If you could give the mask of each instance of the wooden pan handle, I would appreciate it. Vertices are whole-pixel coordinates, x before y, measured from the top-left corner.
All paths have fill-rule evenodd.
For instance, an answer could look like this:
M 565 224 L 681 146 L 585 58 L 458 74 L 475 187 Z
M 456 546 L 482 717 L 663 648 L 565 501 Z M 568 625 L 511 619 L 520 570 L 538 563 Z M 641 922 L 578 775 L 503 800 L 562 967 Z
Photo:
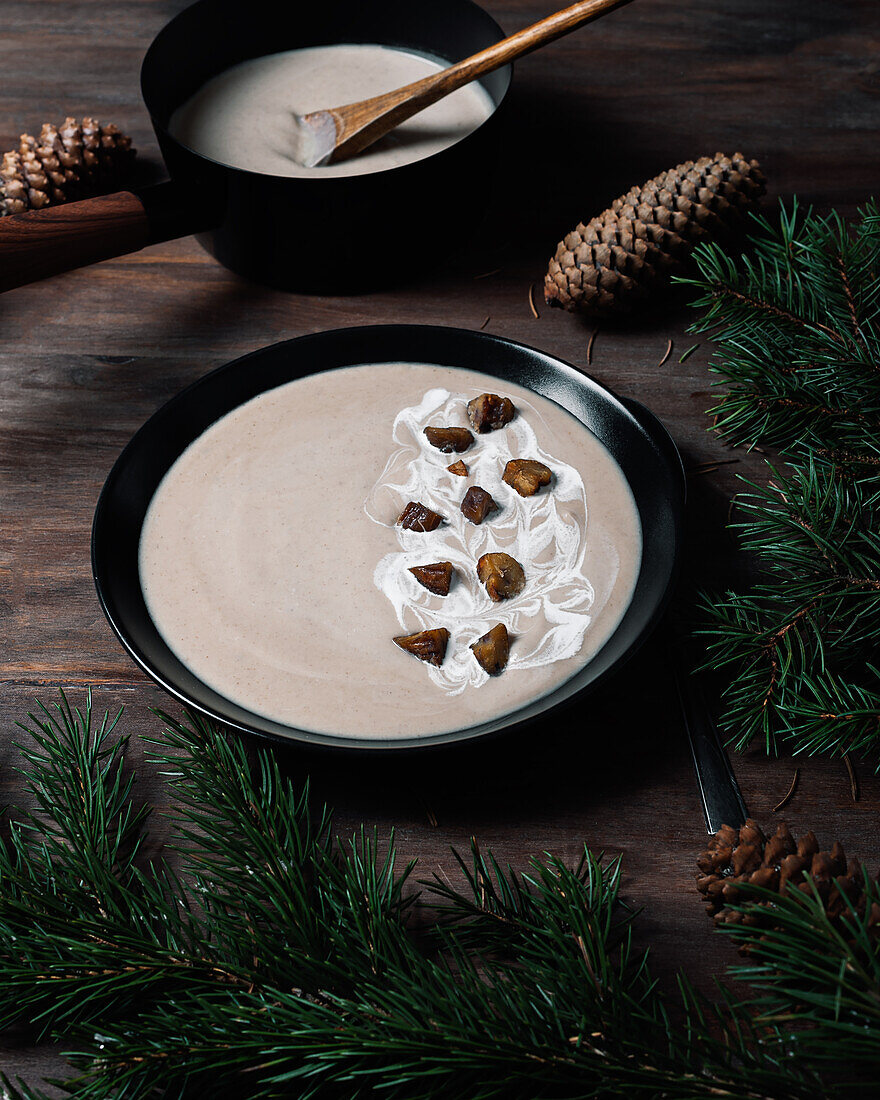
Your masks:
M 0 218 L 0 291 L 6 291 L 68 270 L 139 250 L 149 243 L 149 222 L 142 200 L 132 192 L 120 192 Z
M 69 270 L 137 251 L 149 244 L 182 236 L 202 228 L 180 204 L 178 192 L 172 183 L 162 183 L 138 193 L 123 191 L 0 218 L 0 293 Z

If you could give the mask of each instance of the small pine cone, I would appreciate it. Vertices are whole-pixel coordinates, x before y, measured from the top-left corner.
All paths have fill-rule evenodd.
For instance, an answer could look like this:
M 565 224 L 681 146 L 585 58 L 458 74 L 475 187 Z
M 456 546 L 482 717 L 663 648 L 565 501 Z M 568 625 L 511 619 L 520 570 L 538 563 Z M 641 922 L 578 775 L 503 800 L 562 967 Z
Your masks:
M 863 869 L 857 861 L 847 861 L 842 846 L 836 842 L 829 851 L 821 851 L 812 830 L 796 842 L 787 824 L 781 823 L 772 837 L 766 838 L 757 823 L 750 819 L 738 830 L 725 825 L 710 839 L 706 850 L 696 859 L 700 874 L 696 876 L 697 887 L 707 900 L 706 909 L 717 925 L 729 923 L 772 926 L 772 904 L 751 899 L 747 912 L 727 908 L 746 899 L 739 888 L 744 883 L 782 894 L 792 887 L 812 894 L 815 886 L 831 921 L 836 921 L 847 914 L 851 904 L 859 915 L 864 915 L 866 907 Z M 873 935 L 880 939 L 880 906 L 872 903 L 868 923 Z
M 747 214 L 755 210 L 767 187 L 757 161 L 747 161 L 739 152 L 730 157 L 720 154 L 686 162 L 627 192 L 597 217 L 573 230 L 559 243 L 545 278 L 545 302 L 598 317 L 629 313 L 667 287 L 673 274 L 682 270 L 695 245 L 706 240 L 729 240 L 742 228 Z
M 111 190 L 119 184 L 129 169 L 135 155 L 130 138 L 112 125 L 103 126 L 88 117 L 80 123 L 68 117 L 60 128 L 44 123 L 39 138 L 22 134 L 18 149 L 5 153 L 0 164 L 0 216 L 24 212 L 66 202 Z

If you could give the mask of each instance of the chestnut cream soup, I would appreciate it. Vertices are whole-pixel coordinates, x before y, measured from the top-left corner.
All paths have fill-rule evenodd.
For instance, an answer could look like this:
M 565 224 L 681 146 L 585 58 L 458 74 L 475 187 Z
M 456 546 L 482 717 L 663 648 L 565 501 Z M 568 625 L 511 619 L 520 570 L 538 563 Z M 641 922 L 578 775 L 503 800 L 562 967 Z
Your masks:
M 432 75 L 447 66 L 423 55 L 383 46 L 366 44 L 325 46 L 291 50 L 243 61 L 211 79 L 172 115 L 169 130 L 176 139 L 206 157 L 230 166 L 266 174 L 299 177 L 337 177 L 379 172 L 422 159 L 456 143 L 481 125 L 495 110 L 491 97 L 479 83 L 468 84 L 414 116 L 364 152 L 337 164 L 308 168 L 297 162 L 293 115 L 357 102 Z
M 403 738 L 465 729 L 519 710 L 568 681 L 608 639 L 628 606 L 640 567 L 641 534 L 636 505 L 620 468 L 599 441 L 565 409 L 529 390 L 474 371 L 419 364 L 391 363 L 349 367 L 307 376 L 257 396 L 210 426 L 173 464 L 154 495 L 142 528 L 139 563 L 141 582 L 149 613 L 169 647 L 206 685 L 252 712 L 297 728 L 344 737 Z M 464 454 L 445 453 L 430 444 L 423 430 L 431 425 L 469 427 L 466 403 L 486 391 L 512 399 L 516 414 L 503 428 L 476 436 Z M 522 564 L 526 585 L 515 597 L 494 603 L 476 574 L 476 561 L 490 552 L 505 552 Z M 510 633 L 510 659 L 502 673 L 490 676 L 481 668 L 469 646 L 500 622 Z M 393 643 L 395 637 L 441 626 L 450 632 L 445 657 L 437 667 L 417 659 Z M 534 458 L 552 471 L 552 481 L 532 496 L 522 496 L 501 479 L 508 461 Z M 455 572 L 448 596 L 435 595 L 416 580 L 410 568 L 439 561 L 452 563 Z M 459 505 L 471 485 L 486 489 L 498 506 L 479 524 L 466 519 Z M 410 500 L 439 513 L 443 521 L 434 531 L 407 530 L 397 521 Z M 447 468 L 460 458 L 469 472 L 459 477 Z

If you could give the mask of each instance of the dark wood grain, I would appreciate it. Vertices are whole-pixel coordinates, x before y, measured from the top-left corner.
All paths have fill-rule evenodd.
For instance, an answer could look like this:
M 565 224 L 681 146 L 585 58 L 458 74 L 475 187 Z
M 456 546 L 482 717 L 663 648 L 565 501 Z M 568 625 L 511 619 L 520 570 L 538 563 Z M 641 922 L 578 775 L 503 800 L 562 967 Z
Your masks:
M 309 113 L 301 119 L 315 130 L 314 150 L 303 163 L 310 165 L 338 161 L 361 152 L 406 120 L 456 90 L 517 60 L 628 3 L 633 0 L 578 0 L 578 2 L 556 12 L 437 73 L 370 99 L 341 106 L 328 103 L 325 109 Z
M 61 684 L 78 700 L 89 683 L 101 709 L 125 705 L 140 796 L 162 811 L 169 799 L 160 777 L 144 761 L 139 736 L 156 729 L 149 708 L 169 701 L 131 665 L 103 619 L 90 581 L 89 528 L 100 485 L 130 434 L 169 396 L 213 367 L 272 341 L 337 326 L 385 322 L 437 323 L 479 328 L 533 344 L 585 368 L 592 325 L 540 306 L 537 320 L 528 308 L 558 239 L 580 219 L 592 216 L 624 189 L 686 158 L 735 148 L 760 159 L 770 181 L 770 201 L 796 191 L 804 201 L 853 213 L 880 180 L 880 22 L 874 0 L 737 0 L 707 5 L 691 0 L 640 0 L 519 64 L 512 94 L 522 145 L 505 150 L 505 175 L 481 234 L 455 263 L 439 269 L 432 260 L 429 212 L 413 243 L 400 286 L 380 293 L 342 298 L 286 295 L 244 282 L 214 263 L 192 239 L 178 240 L 0 296 L 0 682 L 0 793 L 5 803 L 19 799 L 14 723 Z M 584 702 L 580 724 L 531 741 L 479 746 L 429 761 L 358 769 L 291 750 L 280 754 L 291 775 L 312 773 L 318 794 L 333 803 L 343 832 L 363 821 L 396 831 L 404 856 L 419 856 L 424 872 L 452 873 L 449 844 L 464 845 L 471 833 L 519 866 L 546 849 L 574 859 L 583 843 L 625 858 L 625 894 L 645 909 L 639 934 L 667 979 L 679 965 L 703 984 L 732 957 L 727 944 L 711 932 L 691 880 L 703 822 L 671 690 L 651 645 L 612 684 Z M 162 178 L 162 167 L 138 90 L 139 61 L 153 34 L 183 5 L 167 0 L 6 0 L 0 9 L 0 148 L 11 148 L 20 132 L 69 115 L 92 114 L 132 132 L 140 152 L 140 181 Z M 686 583 L 736 584 L 746 570 L 724 525 L 738 474 L 763 477 L 763 456 L 725 450 L 708 430 L 710 348 L 704 342 L 685 363 L 687 311 L 673 310 L 646 325 L 597 331 L 590 372 L 620 393 L 640 399 L 665 420 L 690 467 L 715 458 L 737 462 L 691 478 Z M 802 760 L 799 787 L 781 815 L 771 811 L 790 786 L 794 762 L 766 759 L 757 749 L 733 761 L 749 807 L 767 825 L 782 817 L 877 864 L 880 783 L 867 765 L 857 764 L 862 797 L 854 804 L 842 761 Z M 58 1070 L 52 1053 L 20 1045 L 0 1055 L 3 1069 L 37 1075 Z M 509 31 L 549 13 L 537 0 L 484 1 Z M 675 350 L 660 368 L 670 338 Z
M 141 198 L 130 192 L 124 191 L 0 218 L 0 293 L 80 267 L 140 250 L 149 242 L 149 224 Z

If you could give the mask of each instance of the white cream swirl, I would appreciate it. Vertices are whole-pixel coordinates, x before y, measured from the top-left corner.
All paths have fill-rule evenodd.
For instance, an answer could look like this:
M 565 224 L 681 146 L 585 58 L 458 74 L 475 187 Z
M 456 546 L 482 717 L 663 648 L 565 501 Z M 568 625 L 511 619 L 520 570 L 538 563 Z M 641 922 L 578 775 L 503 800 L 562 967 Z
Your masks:
M 588 508 L 583 480 L 575 468 L 556 460 L 541 448 L 527 414 L 539 415 L 519 401 L 516 416 L 505 428 L 477 436 L 475 444 L 462 455 L 442 453 L 426 442 L 425 426 L 469 426 L 466 415 L 467 395 L 437 388 L 427 391 L 419 404 L 403 409 L 394 420 L 393 439 L 397 446 L 364 504 L 369 519 L 394 530 L 400 549 L 384 556 L 375 568 L 374 583 L 393 605 L 402 628 L 407 632 L 446 626 L 451 636 L 443 666 L 425 666 L 433 682 L 453 696 L 488 679 L 468 647 L 498 622 L 504 622 L 512 638 L 508 674 L 570 658 L 579 653 L 590 621 L 595 590 L 583 572 Z M 507 552 L 523 565 L 527 583 L 522 593 L 510 600 L 493 604 L 476 575 L 476 562 L 482 554 L 495 551 Z M 553 471 L 552 485 L 525 499 L 501 481 L 506 462 L 519 457 L 542 460 Z M 456 571 L 448 597 L 435 596 L 417 582 L 409 567 L 444 560 L 452 562 Z M 444 517 L 445 523 L 431 533 L 405 530 L 394 522 L 410 500 L 422 502 Z M 480 526 L 467 521 L 459 509 L 468 486 L 477 484 L 490 493 L 499 507 Z M 461 457 L 469 468 L 467 479 L 450 473 L 446 467 Z

